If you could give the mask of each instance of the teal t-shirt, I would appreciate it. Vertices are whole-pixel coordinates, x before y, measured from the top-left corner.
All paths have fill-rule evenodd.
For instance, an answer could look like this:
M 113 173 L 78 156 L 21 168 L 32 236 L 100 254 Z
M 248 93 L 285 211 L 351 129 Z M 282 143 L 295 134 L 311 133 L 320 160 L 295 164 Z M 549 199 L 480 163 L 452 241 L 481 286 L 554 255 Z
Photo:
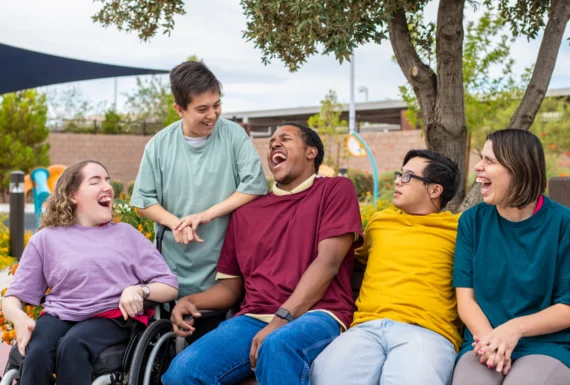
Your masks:
M 513 318 L 534 314 L 558 303 L 570 305 L 570 210 L 546 197 L 543 205 L 538 212 L 531 217 L 521 222 L 511 222 L 500 216 L 495 206 L 481 203 L 466 212 L 460 217 L 456 245 L 453 285 L 457 287 L 472 288 L 479 305 L 494 329 Z M 570 328 L 556 333 L 520 339 L 512 355 L 513 360 L 531 354 L 546 355 L 557 359 L 570 367 Z M 466 327 L 464 333 L 464 340 L 459 356 L 472 349 L 473 336 Z
M 224 200 L 236 192 L 254 195 L 263 195 L 267 193 L 267 184 L 262 168 L 260 159 L 250 139 L 242 127 L 233 122 L 220 118 L 211 134 L 201 147 L 192 147 L 184 138 L 181 121 L 176 122 L 157 133 L 146 145 L 131 199 L 131 205 L 142 208 L 157 204 L 179 218 L 201 212 Z M 172 232 L 165 232 L 163 244 L 163 255 L 171 270 L 177 275 L 179 282 L 179 297 L 205 290 L 215 282 L 215 269 L 220 253 L 229 219 L 229 214 L 198 227 L 198 234 L 204 242 L 200 243 L 192 242 L 187 245 L 175 243 Z

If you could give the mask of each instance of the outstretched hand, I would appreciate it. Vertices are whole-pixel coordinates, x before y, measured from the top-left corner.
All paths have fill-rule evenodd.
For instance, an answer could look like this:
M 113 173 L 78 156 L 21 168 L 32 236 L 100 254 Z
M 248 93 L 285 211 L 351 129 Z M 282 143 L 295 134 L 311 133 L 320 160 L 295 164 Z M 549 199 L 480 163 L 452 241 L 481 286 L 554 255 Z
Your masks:
M 212 219 L 206 211 L 200 213 L 187 216 L 182 219 L 174 226 L 173 231 L 177 242 L 186 244 L 195 241 L 201 243 L 204 241 L 197 235 L 197 229 L 200 224 L 205 224 L 209 223 Z

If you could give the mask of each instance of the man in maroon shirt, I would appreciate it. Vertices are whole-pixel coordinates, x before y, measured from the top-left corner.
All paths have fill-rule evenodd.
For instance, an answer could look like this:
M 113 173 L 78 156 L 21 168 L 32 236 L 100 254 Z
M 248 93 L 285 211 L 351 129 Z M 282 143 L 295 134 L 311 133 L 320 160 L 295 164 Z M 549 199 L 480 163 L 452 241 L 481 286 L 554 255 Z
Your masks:
M 309 384 L 310 364 L 322 350 L 350 324 L 354 307 L 350 281 L 353 265 L 353 252 L 362 242 L 362 229 L 356 190 L 347 178 L 321 178 L 316 175 L 324 156 L 322 141 L 314 130 L 298 124 L 284 124 L 271 137 L 268 164 L 276 182 L 272 192 L 253 201 L 233 213 L 217 267 L 217 283 L 206 291 L 182 298 L 173 311 L 172 319 L 174 330 L 178 335 L 187 336 L 194 332 L 193 321 L 183 321 L 185 314 L 200 317 L 199 309 L 228 309 L 245 295 L 238 314 L 195 342 L 175 358 L 162 380 L 165 385 L 192 384 L 233 384 L 250 376 L 254 372 L 261 385 Z

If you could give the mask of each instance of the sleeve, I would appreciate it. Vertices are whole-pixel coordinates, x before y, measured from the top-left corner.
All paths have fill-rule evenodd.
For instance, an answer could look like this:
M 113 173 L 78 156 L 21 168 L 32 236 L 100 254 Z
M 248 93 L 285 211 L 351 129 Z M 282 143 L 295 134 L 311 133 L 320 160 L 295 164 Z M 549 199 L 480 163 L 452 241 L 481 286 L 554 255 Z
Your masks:
M 371 229 L 371 225 L 376 219 L 376 212 L 370 219 L 364 232 L 363 242 L 362 246 L 355 250 L 355 257 L 358 262 L 365 265 L 367 264 L 369 253 L 369 244 Z
M 43 270 L 45 251 L 43 246 L 45 242 L 42 242 L 38 232 L 29 242 L 24 251 L 13 279 L 4 297 L 12 296 L 17 298 L 22 302 L 36 306 L 39 305 L 42 298 L 48 289 L 48 285 Z
M 229 278 L 226 276 L 237 277 L 242 277 L 243 275 L 240 269 L 237 257 L 235 241 L 235 233 L 234 229 L 236 226 L 236 212 L 231 217 L 231 218 L 227 228 L 226 233 L 217 266 L 216 270 L 218 274 L 217 279 L 224 278 Z
M 234 152 L 236 160 L 239 183 L 237 188 L 237 192 L 253 195 L 264 195 L 268 193 L 267 181 L 264 174 L 259 156 L 253 145 L 252 140 L 243 132 L 234 136 Z
M 162 180 L 158 163 L 158 158 L 155 141 L 151 140 L 146 146 L 144 152 L 136 179 L 130 203 L 131 206 L 145 209 L 155 204 L 161 204 L 162 200 L 162 190 L 163 192 Z
M 151 242 L 142 235 L 133 229 L 131 233 L 133 237 L 137 237 L 137 241 L 140 245 L 136 266 L 139 283 L 162 283 L 178 289 L 178 279 L 171 271 L 162 256 Z
M 455 251 L 454 262 L 453 280 L 452 283 L 454 287 L 473 288 L 473 261 L 475 249 L 473 245 L 472 220 L 472 216 L 470 212 L 467 212 L 462 215 L 459 220 Z
M 559 303 L 563 304 L 570 305 L 570 229 L 562 238 L 563 240 L 560 245 L 558 254 L 556 280 L 554 285 L 553 301 L 555 305 Z
M 318 243 L 325 239 L 340 236 L 344 234 L 351 233 L 358 234 L 359 237 L 355 241 L 354 247 L 358 247 L 363 244 L 362 229 L 362 225 L 358 200 L 355 188 L 351 181 L 347 178 L 343 177 L 337 177 L 333 179 L 333 184 L 325 197 L 324 209 L 320 221 L 320 226 L 318 236 Z

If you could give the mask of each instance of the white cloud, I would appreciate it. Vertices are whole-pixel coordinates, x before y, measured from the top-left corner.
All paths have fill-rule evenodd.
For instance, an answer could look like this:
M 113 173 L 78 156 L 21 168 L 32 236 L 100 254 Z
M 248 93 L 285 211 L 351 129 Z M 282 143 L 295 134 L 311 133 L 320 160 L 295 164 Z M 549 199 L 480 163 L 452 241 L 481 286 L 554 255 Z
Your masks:
M 224 111 L 238 111 L 299 106 L 317 105 L 330 88 L 336 90 L 341 101 L 349 102 L 349 63 L 341 65 L 331 56 L 313 56 L 297 73 L 291 74 L 278 59 L 268 66 L 261 64 L 261 52 L 241 37 L 247 24 L 238 0 L 186 1 L 187 15 L 175 18 L 176 26 L 171 36 L 158 35 L 149 43 L 140 42 L 136 35 L 118 31 L 114 27 L 105 29 L 91 21 L 91 16 L 101 7 L 100 3 L 87 0 L 28 0 L 24 2 L 16 1 L 4 1 L 0 3 L 0 42 L 52 54 L 108 63 L 142 67 L 169 69 L 194 54 L 204 59 L 224 84 Z M 369 44 L 356 49 L 356 86 L 367 86 L 370 100 L 399 99 L 398 86 L 406 82 L 396 62 L 391 61 L 393 54 L 389 41 L 379 45 Z M 78 83 L 84 94 L 96 103 L 102 100 L 113 101 L 114 90 L 112 78 Z M 551 87 L 570 87 L 570 48 L 566 39 L 562 45 L 555 71 L 552 78 Z M 535 60 L 540 41 L 527 42 L 519 38 L 513 47 L 513 55 L 517 63 L 515 71 L 520 72 Z M 135 78 L 119 78 L 119 106 L 125 102 L 124 94 L 135 86 Z M 433 2 L 426 13 L 433 18 L 438 8 Z M 364 94 L 356 93 L 357 100 L 364 100 Z M 465 17 L 473 17 L 474 11 L 468 10 Z M 564 37 L 570 37 L 570 27 Z

